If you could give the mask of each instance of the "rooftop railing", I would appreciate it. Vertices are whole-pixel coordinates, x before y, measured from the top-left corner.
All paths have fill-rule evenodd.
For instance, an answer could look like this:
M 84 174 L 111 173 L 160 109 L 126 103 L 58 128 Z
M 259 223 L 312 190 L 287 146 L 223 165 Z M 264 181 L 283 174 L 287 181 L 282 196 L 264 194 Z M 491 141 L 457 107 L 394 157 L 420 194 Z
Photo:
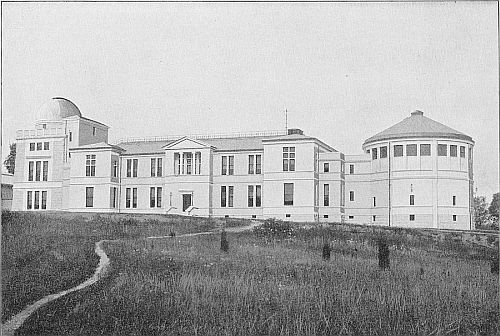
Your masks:
M 16 133 L 16 139 L 33 138 L 43 137 L 56 136 L 60 136 L 65 134 L 63 128 L 49 128 L 45 129 L 25 129 L 17 130 Z
M 257 137 L 274 136 L 281 136 L 287 134 L 287 130 L 276 130 L 272 131 L 266 131 L 247 133 L 225 133 L 203 134 L 191 134 L 163 136 L 143 137 L 137 137 L 121 138 L 116 141 L 117 144 L 125 142 L 142 142 L 165 141 L 171 141 L 179 139 L 185 137 L 196 139 L 207 139 L 230 138 Z

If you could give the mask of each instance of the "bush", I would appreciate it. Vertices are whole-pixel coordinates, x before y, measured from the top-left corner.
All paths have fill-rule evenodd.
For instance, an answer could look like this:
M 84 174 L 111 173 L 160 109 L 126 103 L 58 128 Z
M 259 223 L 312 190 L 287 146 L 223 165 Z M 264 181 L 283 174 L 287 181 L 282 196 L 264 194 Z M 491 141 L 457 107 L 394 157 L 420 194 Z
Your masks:
M 322 256 L 324 260 L 330 260 L 331 254 L 331 248 L 328 242 L 326 240 L 323 246 L 322 255 Z
M 294 236 L 294 231 L 291 223 L 276 219 L 272 218 L 273 219 L 266 219 L 263 224 L 254 228 L 254 233 L 260 236 L 286 237 Z
M 227 235 L 226 231 L 222 231 L 221 234 L 221 245 L 220 249 L 224 252 L 228 252 L 229 250 L 229 243 L 227 239 Z
M 378 250 L 379 268 L 383 270 L 390 268 L 389 251 L 389 249 L 386 241 L 384 240 L 379 240 L 378 243 Z

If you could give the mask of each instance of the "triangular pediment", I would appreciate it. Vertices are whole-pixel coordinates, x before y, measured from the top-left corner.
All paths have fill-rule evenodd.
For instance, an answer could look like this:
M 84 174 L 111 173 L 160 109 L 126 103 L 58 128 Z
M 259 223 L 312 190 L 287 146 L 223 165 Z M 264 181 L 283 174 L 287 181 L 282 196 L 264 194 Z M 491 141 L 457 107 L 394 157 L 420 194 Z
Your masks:
M 214 147 L 210 145 L 199 140 L 186 137 L 183 137 L 163 147 L 163 149 L 170 150 L 191 149 L 198 149 L 207 148 Z

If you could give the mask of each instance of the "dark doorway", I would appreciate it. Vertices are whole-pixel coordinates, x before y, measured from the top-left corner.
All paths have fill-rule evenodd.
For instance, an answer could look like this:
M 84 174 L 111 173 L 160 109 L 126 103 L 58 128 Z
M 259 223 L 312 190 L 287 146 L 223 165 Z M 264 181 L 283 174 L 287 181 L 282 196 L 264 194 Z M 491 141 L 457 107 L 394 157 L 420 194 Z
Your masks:
M 183 194 L 183 212 L 187 210 L 186 209 L 192 205 L 192 195 L 190 194 Z

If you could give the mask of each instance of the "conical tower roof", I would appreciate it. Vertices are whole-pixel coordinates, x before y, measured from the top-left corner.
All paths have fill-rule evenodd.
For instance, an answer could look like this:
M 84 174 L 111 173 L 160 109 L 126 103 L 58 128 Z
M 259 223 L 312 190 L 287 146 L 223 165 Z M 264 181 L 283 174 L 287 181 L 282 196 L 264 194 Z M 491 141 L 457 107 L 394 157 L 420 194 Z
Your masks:
M 429 138 L 444 138 L 464 140 L 473 142 L 472 138 L 465 134 L 433 120 L 424 116 L 422 111 L 416 111 L 411 113 L 411 115 L 400 122 L 369 138 L 364 142 L 363 146 L 364 146 L 377 141 L 390 140 L 404 138 L 418 138 L 422 137 Z

